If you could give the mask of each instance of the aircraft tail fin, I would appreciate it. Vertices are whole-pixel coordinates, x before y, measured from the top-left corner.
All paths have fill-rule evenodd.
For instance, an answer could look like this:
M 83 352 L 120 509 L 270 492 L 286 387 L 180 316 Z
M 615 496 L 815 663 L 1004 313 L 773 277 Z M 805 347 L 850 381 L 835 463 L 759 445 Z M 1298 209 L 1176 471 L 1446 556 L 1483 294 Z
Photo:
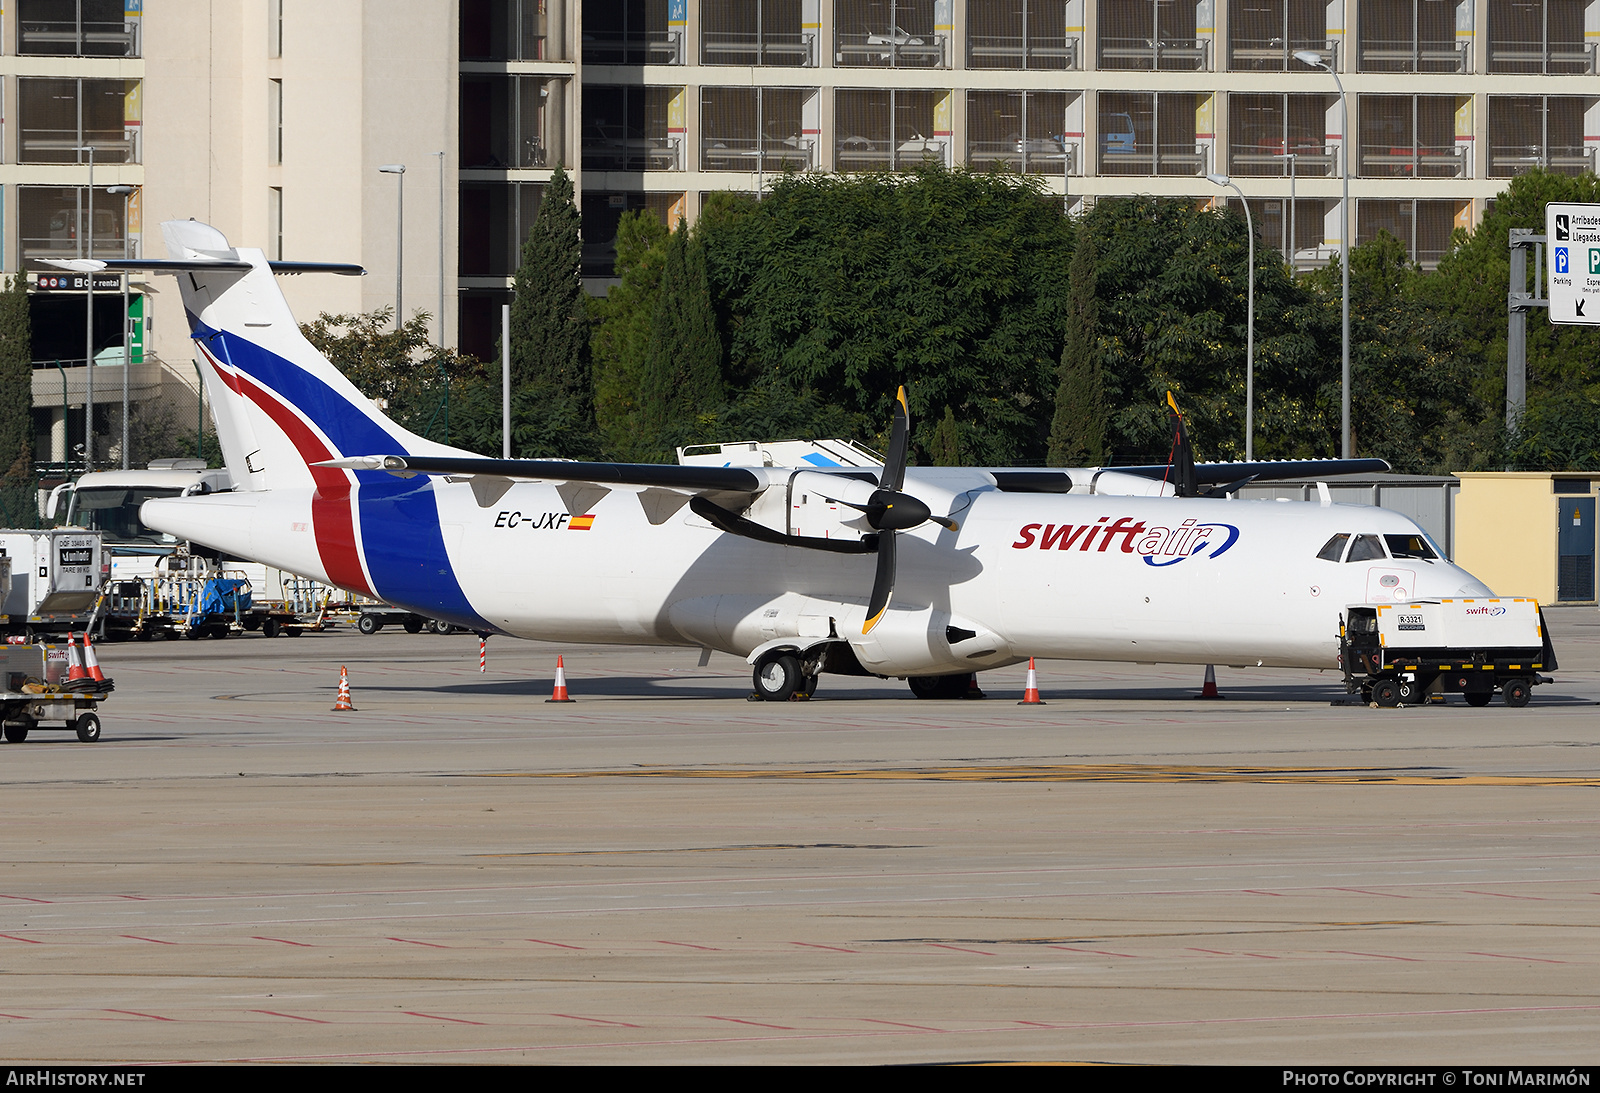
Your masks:
M 274 272 L 362 273 L 359 267 L 324 263 L 272 263 L 259 250 L 232 247 L 217 228 L 193 221 L 170 221 L 161 225 L 169 259 L 140 265 L 176 273 L 223 455 L 238 490 L 251 491 L 304 487 L 339 493 L 348 491 L 347 471 L 315 467 L 318 462 L 354 455 L 463 455 L 470 454 L 416 436 L 390 419 L 305 338 L 274 279 Z

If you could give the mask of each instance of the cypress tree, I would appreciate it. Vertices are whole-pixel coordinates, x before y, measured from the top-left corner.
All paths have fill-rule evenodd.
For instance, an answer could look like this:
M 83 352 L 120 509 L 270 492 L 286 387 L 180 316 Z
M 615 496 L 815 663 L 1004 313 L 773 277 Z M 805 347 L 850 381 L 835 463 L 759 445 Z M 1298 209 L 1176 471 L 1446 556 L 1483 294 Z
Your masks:
M 705 249 L 681 218 L 669 241 L 644 369 L 641 397 L 642 418 L 664 446 L 692 438 L 695 416 L 720 406 L 724 399 L 722 368 L 723 349 L 717 328 L 707 275 Z
M 931 454 L 935 466 L 962 466 L 962 460 L 959 427 L 952 408 L 947 405 L 943 418 L 935 429 L 931 441 Z
M 511 314 L 511 377 L 518 396 L 514 401 L 530 408 L 531 416 L 515 412 L 513 454 L 582 456 L 592 453 L 595 444 L 589 359 L 589 326 L 581 279 L 581 219 L 574 202 L 571 180 L 559 165 L 542 199 L 537 216 L 522 247 L 521 264 L 514 278 Z
M 1105 462 L 1104 441 L 1107 410 L 1098 342 L 1097 257 L 1089 232 L 1081 227 L 1070 270 L 1070 290 L 1064 347 L 1058 374 L 1060 379 L 1049 442 L 1047 462 L 1052 466 L 1097 466 Z
M 20 476 L 31 479 L 34 438 L 32 402 L 31 327 L 26 277 L 19 272 L 0 294 L 0 473 L 9 478 Z

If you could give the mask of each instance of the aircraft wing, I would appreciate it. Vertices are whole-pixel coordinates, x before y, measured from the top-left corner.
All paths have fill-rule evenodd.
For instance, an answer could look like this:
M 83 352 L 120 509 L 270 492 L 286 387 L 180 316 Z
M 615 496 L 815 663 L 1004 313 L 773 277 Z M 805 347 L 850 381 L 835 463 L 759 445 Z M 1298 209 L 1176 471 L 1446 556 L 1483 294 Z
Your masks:
M 421 474 L 457 477 L 490 476 L 515 481 L 577 482 L 681 490 L 690 493 L 713 492 L 754 493 L 766 488 L 769 479 L 752 468 L 587 462 L 560 460 L 500 459 L 484 457 L 445 457 L 384 455 L 347 458 L 322 462 L 316 465 L 355 470 L 382 470 L 397 474 Z
M 1308 478 L 1357 473 L 1387 473 L 1393 469 L 1385 460 L 1373 458 L 1353 459 L 1285 460 L 1277 461 L 1194 463 L 1194 474 L 1198 484 L 1226 484 L 1245 479 L 1261 481 Z M 1168 464 L 1110 467 L 1104 469 L 1160 480 L 1172 472 Z

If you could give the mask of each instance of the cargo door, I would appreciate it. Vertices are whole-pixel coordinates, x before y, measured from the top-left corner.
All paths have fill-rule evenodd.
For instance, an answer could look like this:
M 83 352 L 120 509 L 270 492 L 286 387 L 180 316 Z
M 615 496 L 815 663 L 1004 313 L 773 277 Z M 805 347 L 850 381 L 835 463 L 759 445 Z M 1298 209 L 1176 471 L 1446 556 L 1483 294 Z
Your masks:
M 1595 601 L 1595 523 L 1596 501 L 1593 496 L 1580 497 L 1565 496 L 1558 499 L 1558 578 L 1557 599 L 1563 601 Z

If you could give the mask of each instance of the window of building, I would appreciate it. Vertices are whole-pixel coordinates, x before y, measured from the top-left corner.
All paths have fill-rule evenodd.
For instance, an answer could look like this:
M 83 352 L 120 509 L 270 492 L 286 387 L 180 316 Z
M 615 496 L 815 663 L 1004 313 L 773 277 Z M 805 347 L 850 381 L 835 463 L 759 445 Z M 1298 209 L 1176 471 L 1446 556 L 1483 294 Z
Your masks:
M 1405 245 L 1409 256 L 1426 268 L 1433 268 L 1447 248 L 1458 217 L 1468 203 L 1454 200 L 1406 200 L 1360 199 L 1356 207 L 1357 221 L 1356 244 L 1364 244 L 1376 237 L 1379 231 L 1386 231 Z
M 1456 99 L 1451 96 L 1384 96 L 1362 95 L 1359 101 L 1359 174 L 1363 177 L 1466 177 L 1466 151 L 1457 146 L 1455 128 Z
M 24 77 L 18 80 L 19 161 L 26 163 L 87 163 L 87 155 L 79 150 L 92 145 L 96 163 L 139 163 L 139 81 Z
M 282 58 L 283 28 L 283 0 L 269 0 L 268 9 L 268 58 Z
M 835 64 L 841 67 L 903 67 L 942 68 L 948 66 L 949 26 L 937 23 L 935 0 L 835 0 Z
M 1171 70 L 1204 71 L 1211 69 L 1210 40 L 1197 37 L 1197 4 L 1191 0 L 1099 0 L 1099 68 L 1110 70 Z
M 130 5 L 124 0 L 17 0 L 18 53 L 25 55 L 108 57 L 141 57 L 140 35 L 141 19 L 137 4 Z
M 1470 37 L 1456 35 L 1457 5 L 1446 0 L 1361 0 L 1359 10 L 1359 70 L 1365 72 L 1466 72 L 1470 70 Z
M 1296 198 L 1293 202 L 1279 199 L 1250 199 L 1249 207 L 1256 231 L 1264 244 L 1277 248 L 1284 257 L 1299 269 L 1325 264 L 1339 248 L 1325 246 L 1325 219 L 1334 202 L 1317 199 Z M 1229 197 L 1229 208 L 1238 206 L 1237 198 Z
M 1585 18 L 1586 0 L 1501 0 L 1488 5 L 1488 71 L 1498 73 L 1592 74 L 1597 72 L 1596 59 L 1597 44 L 1585 39 Z
M 681 14 L 679 20 L 669 20 L 669 0 L 583 0 L 582 20 L 583 34 L 582 60 L 586 64 L 639 65 L 684 63 Z
M 973 69 L 1056 70 L 1081 68 L 1082 17 L 1070 20 L 1074 25 L 1069 31 L 1068 4 L 1062 0 L 971 0 L 968 10 L 968 67 Z
M 585 86 L 583 93 L 583 136 L 582 163 L 585 170 L 632 171 L 674 171 L 683 169 L 682 87 Z M 680 111 L 676 125 L 668 125 L 673 110 Z
M 269 80 L 268 123 L 269 154 L 268 161 L 270 165 L 281 165 L 283 161 L 283 80 Z
M 701 91 L 701 170 L 776 173 L 788 170 L 804 171 L 816 166 L 816 123 L 806 125 L 807 110 L 815 111 L 815 89 L 727 87 L 706 87 Z
M 19 186 L 17 191 L 20 253 L 21 259 L 122 258 L 126 252 L 126 202 L 98 187 L 93 199 L 92 254 L 89 212 L 90 195 L 87 187 Z
M 270 255 L 273 260 L 282 261 L 284 257 L 283 242 L 283 191 L 281 187 L 271 187 L 269 191 L 268 213 L 269 217 L 269 235 Z
M 1509 177 L 1536 168 L 1563 174 L 1578 175 L 1594 171 L 1594 150 L 1585 143 L 1584 127 L 1585 99 L 1577 97 L 1529 96 L 1490 96 L 1488 102 L 1489 177 Z
M 460 0 L 460 57 L 462 61 L 566 60 L 561 34 L 550 34 L 546 10 L 546 0 Z M 589 5 L 585 4 L 586 19 Z
M 1297 51 L 1313 51 L 1322 55 L 1325 61 L 1335 59 L 1336 41 L 1327 32 L 1327 4 L 1322 0 L 1234 0 L 1229 7 L 1229 68 L 1238 71 L 1290 71 L 1306 67 L 1293 59 Z
M 702 0 L 701 61 L 707 65 L 782 66 L 812 67 L 818 63 L 817 30 L 819 0 Z
M 837 171 L 903 170 L 930 159 L 949 164 L 949 133 L 936 132 L 935 115 L 938 104 L 946 99 L 948 92 L 898 89 L 841 89 L 835 94 L 836 134 L 835 157 Z
M 1079 134 L 1069 134 L 1066 114 L 1070 97 L 1066 92 L 976 91 L 969 93 L 967 115 L 967 162 L 978 170 L 999 166 L 1023 174 L 1073 175 L 1081 173 L 1077 157 L 1081 141 Z
M 1103 175 L 1205 175 L 1210 171 L 1207 149 L 1197 140 L 1196 113 L 1203 96 L 1193 93 L 1159 93 L 1103 92 L 1098 95 L 1099 147 L 1099 173 Z
M 464 168 L 539 168 L 554 165 L 560 151 L 552 157 L 546 137 L 546 119 L 552 87 L 561 81 L 532 76 L 488 74 L 463 74 L 460 81 L 459 165 Z
M 1325 142 L 1326 118 L 1330 99 L 1321 94 L 1233 94 L 1229 96 L 1229 161 L 1231 174 L 1250 176 L 1329 176 L 1337 173 L 1337 157 Z
M 502 183 L 463 182 L 459 188 L 458 231 L 458 272 L 461 277 L 512 276 L 520 264 L 521 246 L 536 217 L 545 186 L 541 183 L 506 182 Z

